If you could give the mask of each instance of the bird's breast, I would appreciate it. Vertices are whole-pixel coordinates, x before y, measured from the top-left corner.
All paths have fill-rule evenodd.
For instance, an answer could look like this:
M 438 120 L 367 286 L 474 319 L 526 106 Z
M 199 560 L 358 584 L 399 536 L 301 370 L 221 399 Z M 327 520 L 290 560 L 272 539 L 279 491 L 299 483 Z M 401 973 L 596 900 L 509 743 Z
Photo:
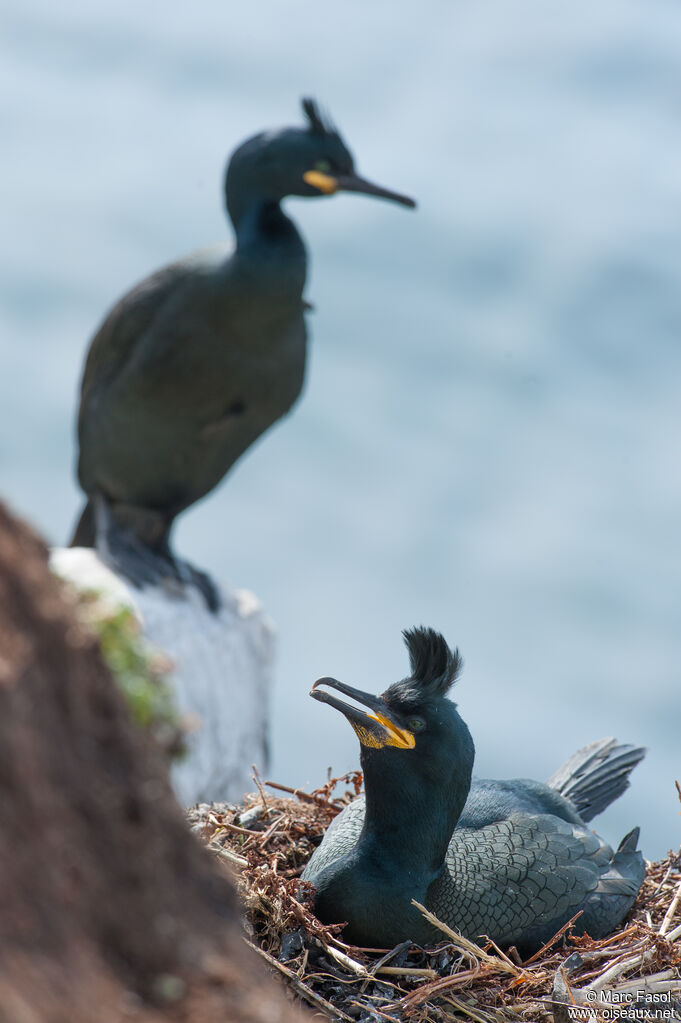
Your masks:
M 301 304 L 295 309 L 280 310 L 264 304 L 249 315 L 230 314 L 195 317 L 191 324 L 167 322 L 162 333 L 155 329 L 154 344 L 138 346 L 136 357 L 129 365 L 120 385 L 145 404 L 149 412 L 158 407 L 165 413 L 171 404 L 176 416 L 181 416 L 183 409 L 205 421 L 211 420 L 222 407 L 226 396 L 238 400 L 246 390 L 252 402 L 269 396 L 279 404 L 298 393 L 302 384 L 306 354 L 306 328 Z

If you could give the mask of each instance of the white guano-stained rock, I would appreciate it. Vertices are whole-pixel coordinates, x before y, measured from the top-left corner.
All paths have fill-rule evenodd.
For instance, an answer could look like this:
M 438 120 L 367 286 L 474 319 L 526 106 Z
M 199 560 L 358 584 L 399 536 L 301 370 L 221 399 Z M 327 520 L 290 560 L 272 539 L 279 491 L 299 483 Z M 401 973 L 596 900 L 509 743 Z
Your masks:
M 216 616 L 208 610 L 200 593 L 188 586 L 180 597 L 158 587 L 134 588 L 105 565 L 94 550 L 83 548 L 56 548 L 51 552 L 51 569 L 81 590 L 95 590 L 115 605 L 130 607 L 140 619 L 144 636 L 152 647 L 168 655 L 174 666 L 169 678 L 179 713 L 189 719 L 191 730 L 187 737 L 188 755 L 172 767 L 172 782 L 180 804 L 239 799 L 252 787 L 251 764 L 266 767 L 270 695 L 274 656 L 274 627 L 254 594 L 243 590 L 221 590 L 222 608 Z

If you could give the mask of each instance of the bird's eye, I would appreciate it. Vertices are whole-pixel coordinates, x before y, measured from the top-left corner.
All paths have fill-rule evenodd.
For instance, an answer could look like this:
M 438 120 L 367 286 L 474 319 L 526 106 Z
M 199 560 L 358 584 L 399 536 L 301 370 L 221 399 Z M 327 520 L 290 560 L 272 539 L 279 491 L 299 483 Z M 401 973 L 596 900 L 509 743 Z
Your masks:
M 314 169 L 320 172 L 326 174 L 331 171 L 331 163 L 327 160 L 319 160 L 314 164 Z
M 421 730 L 425 727 L 425 721 L 420 718 L 416 717 L 408 720 L 407 724 L 409 729 L 413 732 L 417 732 Z

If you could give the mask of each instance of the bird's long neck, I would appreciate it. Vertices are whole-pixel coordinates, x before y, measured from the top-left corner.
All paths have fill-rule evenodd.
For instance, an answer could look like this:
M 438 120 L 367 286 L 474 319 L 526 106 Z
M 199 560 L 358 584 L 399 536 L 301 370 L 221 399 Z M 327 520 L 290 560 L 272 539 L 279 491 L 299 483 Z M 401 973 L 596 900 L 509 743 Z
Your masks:
M 227 200 L 227 208 L 235 230 L 238 247 L 248 247 L 254 243 L 287 244 L 302 240 L 293 222 L 283 211 L 279 200 L 268 198 L 258 195 L 244 195 L 234 198 L 230 195 Z
M 397 754 L 383 750 L 365 752 L 363 747 L 362 759 L 365 781 L 366 803 L 364 823 L 357 843 L 343 856 L 324 870 L 314 880 L 317 890 L 315 904 L 320 918 L 329 921 L 347 920 L 346 938 L 358 944 L 389 948 L 406 937 L 422 942 L 433 939 L 431 929 L 411 900 L 426 904 L 429 887 L 442 875 L 447 850 L 455 824 L 462 811 L 470 785 L 471 759 L 457 774 L 455 784 L 442 784 L 442 777 L 431 782 L 406 767 Z
M 236 198 L 229 196 L 227 206 L 234 226 L 236 237 L 236 247 L 235 258 L 242 270 L 260 281 L 266 289 L 298 297 L 301 295 L 305 283 L 307 258 L 304 243 L 294 223 L 283 211 L 278 200 L 266 199 L 261 196 L 240 196 Z
M 399 872 L 406 872 L 429 883 L 442 868 L 449 843 L 456 823 L 463 809 L 470 787 L 470 772 L 463 771 L 454 785 L 445 787 L 435 782 L 425 787 L 421 779 L 415 780 L 397 769 L 389 769 L 384 762 L 377 771 L 365 762 L 366 815 L 360 845 Z

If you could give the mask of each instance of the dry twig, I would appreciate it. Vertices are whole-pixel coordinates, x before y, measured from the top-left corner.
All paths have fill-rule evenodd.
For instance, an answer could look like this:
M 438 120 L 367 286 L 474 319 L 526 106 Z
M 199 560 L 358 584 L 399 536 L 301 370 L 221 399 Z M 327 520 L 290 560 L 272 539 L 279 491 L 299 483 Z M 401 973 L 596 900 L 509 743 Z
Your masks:
M 310 911 L 312 888 L 297 879 L 331 819 L 357 794 L 362 777 L 355 773 L 330 781 L 315 792 L 305 793 L 271 782 L 263 783 L 296 798 L 266 795 L 257 775 L 258 794 L 245 797 L 245 807 L 225 804 L 202 805 L 188 812 L 194 831 L 223 859 L 239 867 L 236 879 L 245 903 L 247 921 L 256 950 L 284 979 L 295 995 L 331 1019 L 346 1021 L 376 1020 L 430 1023 L 452 1019 L 477 1023 L 550 1023 L 570 1017 L 570 1009 L 583 1011 L 586 1020 L 586 991 L 594 998 L 615 982 L 620 993 L 644 990 L 666 993 L 671 999 L 681 983 L 681 923 L 672 928 L 681 900 L 681 854 L 671 854 L 660 863 L 649 864 L 646 880 L 625 926 L 603 941 L 571 935 L 571 919 L 551 942 L 522 964 L 490 942 L 481 946 L 462 937 L 423 908 L 429 920 L 443 932 L 443 943 L 426 951 L 405 941 L 392 950 L 358 949 L 338 939 L 339 926 L 324 926 Z M 566 976 L 562 1001 L 554 997 L 554 981 L 564 967 Z M 265 810 L 244 819 L 254 820 L 252 829 L 239 824 L 242 813 L 261 805 Z M 599 1001 L 588 1008 L 598 1012 Z M 336 795 L 338 783 L 345 789 Z

